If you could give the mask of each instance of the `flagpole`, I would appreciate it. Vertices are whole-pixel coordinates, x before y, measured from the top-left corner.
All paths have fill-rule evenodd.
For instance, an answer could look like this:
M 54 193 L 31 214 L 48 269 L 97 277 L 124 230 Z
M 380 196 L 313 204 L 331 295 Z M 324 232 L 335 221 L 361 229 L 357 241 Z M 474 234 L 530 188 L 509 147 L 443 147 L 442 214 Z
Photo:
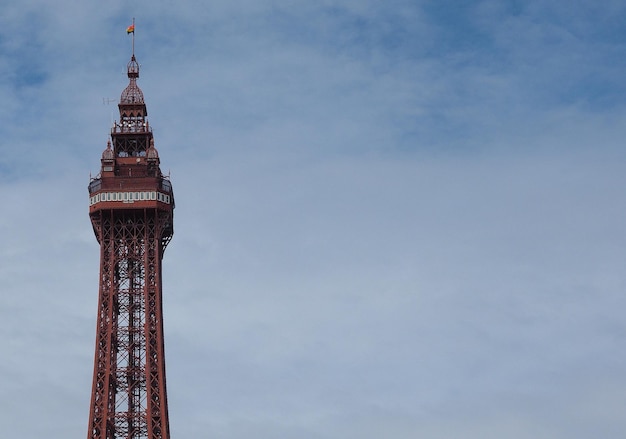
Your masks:
M 134 58 L 134 50 L 135 34 L 134 29 L 135 23 L 135 19 L 133 16 L 132 27 L 133 25 L 132 40 L 132 54 Z

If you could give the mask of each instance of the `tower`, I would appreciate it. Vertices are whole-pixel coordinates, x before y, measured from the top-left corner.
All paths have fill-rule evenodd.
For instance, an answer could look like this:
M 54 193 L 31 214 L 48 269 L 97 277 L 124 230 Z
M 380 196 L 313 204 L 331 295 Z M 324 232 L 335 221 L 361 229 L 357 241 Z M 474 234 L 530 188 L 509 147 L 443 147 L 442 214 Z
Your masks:
M 120 121 L 113 124 L 109 141 L 102 155 L 100 173 L 89 182 L 89 213 L 94 232 L 100 245 L 100 269 L 94 371 L 87 439 L 170 439 L 165 372 L 162 302 L 162 259 L 165 249 L 173 235 L 173 219 L 174 199 L 170 179 L 161 173 L 159 155 L 154 146 L 153 134 L 147 120 L 147 112 L 142 90 L 138 87 L 139 67 L 135 57 L 133 41 L 133 54 L 127 66 L 129 85 L 123 90 L 119 104 Z

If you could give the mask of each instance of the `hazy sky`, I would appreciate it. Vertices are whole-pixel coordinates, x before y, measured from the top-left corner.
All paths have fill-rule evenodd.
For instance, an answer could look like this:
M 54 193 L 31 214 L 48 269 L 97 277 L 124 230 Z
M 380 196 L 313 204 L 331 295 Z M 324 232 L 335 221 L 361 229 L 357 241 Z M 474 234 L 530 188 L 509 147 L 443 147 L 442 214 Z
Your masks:
M 136 18 L 135 52 L 141 68 L 138 84 L 143 90 L 163 170 L 170 173 L 176 197 L 175 235 L 163 258 L 167 375 L 172 438 L 267 439 L 502 439 L 618 439 L 626 429 L 626 273 L 626 4 L 622 1 L 301 0 L 55 1 L 22 0 L 0 4 L 0 377 L 0 437 L 26 439 L 86 437 L 92 377 L 100 252 L 88 218 L 88 181 L 98 172 L 112 123 L 119 117 L 116 102 L 128 82 L 125 72 L 132 43 L 125 29 Z

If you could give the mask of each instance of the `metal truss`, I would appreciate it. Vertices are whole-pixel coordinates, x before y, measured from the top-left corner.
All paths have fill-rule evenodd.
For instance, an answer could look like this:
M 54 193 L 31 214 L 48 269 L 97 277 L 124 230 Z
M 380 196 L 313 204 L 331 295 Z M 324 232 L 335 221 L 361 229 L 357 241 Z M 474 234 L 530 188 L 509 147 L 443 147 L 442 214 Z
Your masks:
M 172 215 L 153 209 L 145 210 L 115 210 L 101 211 L 91 217 L 101 245 L 100 284 L 93 386 L 88 439 L 169 439 L 169 430 L 165 376 L 163 325 L 162 317 L 161 262 L 164 250 L 171 237 L 169 229 Z

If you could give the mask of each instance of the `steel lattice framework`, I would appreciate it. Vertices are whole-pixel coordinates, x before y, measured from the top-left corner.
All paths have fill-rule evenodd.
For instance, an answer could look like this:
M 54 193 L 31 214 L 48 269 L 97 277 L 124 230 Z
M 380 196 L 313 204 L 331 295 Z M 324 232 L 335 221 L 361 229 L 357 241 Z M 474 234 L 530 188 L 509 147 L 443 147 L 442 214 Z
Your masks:
M 147 112 L 142 92 L 136 83 L 139 73 L 139 66 L 133 54 L 128 66 L 129 85 L 122 93 L 119 105 L 120 121 L 115 123 L 111 131 L 111 140 L 102 154 L 101 171 L 89 184 L 91 222 L 100 247 L 100 275 L 94 371 L 88 434 L 88 439 L 170 439 L 165 374 L 162 298 L 162 259 L 165 249 L 173 234 L 173 219 L 174 199 L 170 179 L 161 173 L 159 157 L 147 119 Z

